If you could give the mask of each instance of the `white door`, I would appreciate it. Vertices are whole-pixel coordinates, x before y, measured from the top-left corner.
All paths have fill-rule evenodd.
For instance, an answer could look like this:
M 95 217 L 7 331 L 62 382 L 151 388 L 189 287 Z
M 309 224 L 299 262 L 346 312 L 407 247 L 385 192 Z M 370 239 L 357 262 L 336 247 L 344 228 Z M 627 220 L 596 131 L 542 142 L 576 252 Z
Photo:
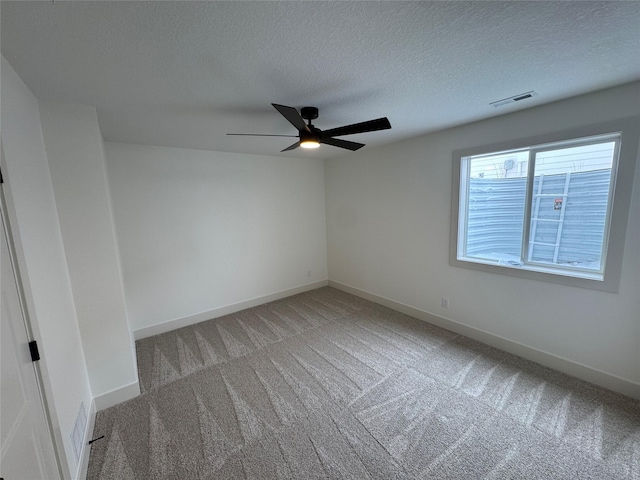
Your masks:
M 1 442 L 0 477 L 5 480 L 17 480 L 60 479 L 52 441 L 45 414 L 34 364 L 31 359 L 28 343 L 27 329 L 13 268 L 12 259 L 8 245 L 8 238 L 3 217 L 2 229 L 0 265 L 1 271 L 0 324 L 0 438 Z

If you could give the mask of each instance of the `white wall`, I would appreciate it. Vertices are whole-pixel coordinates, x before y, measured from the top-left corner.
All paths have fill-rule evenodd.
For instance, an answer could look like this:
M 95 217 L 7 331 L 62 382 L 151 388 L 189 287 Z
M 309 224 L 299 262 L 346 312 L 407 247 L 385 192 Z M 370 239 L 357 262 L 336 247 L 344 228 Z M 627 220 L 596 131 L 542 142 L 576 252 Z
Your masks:
M 627 231 L 620 288 L 617 294 L 607 293 L 453 267 L 449 265 L 449 237 L 453 151 L 537 135 L 637 115 L 640 84 L 636 83 L 466 125 L 376 149 L 367 150 L 345 157 L 326 161 L 326 186 L 329 276 L 331 280 L 486 332 L 623 379 L 628 391 L 640 395 L 640 181 L 640 168 L 636 168 L 634 190 Z M 441 296 L 450 298 L 450 310 L 441 308 Z
M 40 105 L 41 121 L 67 260 L 92 391 L 99 409 L 139 394 L 135 353 L 129 327 L 105 169 L 104 147 L 95 108 L 89 106 L 45 103 Z
M 235 154 L 185 149 L 118 144 L 106 142 L 107 167 L 117 234 L 120 248 L 128 312 L 134 330 L 194 316 L 203 320 L 207 314 L 221 308 L 327 279 L 324 185 L 323 160 Z
M 69 470 L 68 474 L 74 479 L 78 468 L 69 436 L 82 401 L 88 412 L 91 404 L 91 394 L 66 260 L 47 158 L 45 152 L 37 101 L 3 56 L 1 65 L 2 137 L 6 165 L 2 165 L 11 223 L 16 243 L 19 267 L 23 281 L 28 309 L 41 352 L 40 366 L 45 380 L 45 388 L 58 441 L 65 448 L 62 456 Z

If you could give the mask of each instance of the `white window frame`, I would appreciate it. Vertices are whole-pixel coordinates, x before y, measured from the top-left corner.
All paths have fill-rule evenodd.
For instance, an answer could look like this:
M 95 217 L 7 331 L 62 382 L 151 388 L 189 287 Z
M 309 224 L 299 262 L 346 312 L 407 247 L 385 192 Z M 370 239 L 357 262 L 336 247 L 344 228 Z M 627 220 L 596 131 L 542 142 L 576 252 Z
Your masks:
M 450 262 L 453 266 L 513 276 L 617 293 L 621 273 L 627 222 L 633 185 L 633 175 L 638 156 L 638 143 L 640 135 L 640 116 L 526 139 L 456 151 L 454 153 L 452 188 L 452 205 Z M 617 138 L 612 169 L 600 271 L 570 267 L 560 267 L 527 260 L 531 220 L 532 190 L 535 168 L 535 154 L 543 151 L 613 140 Z M 523 265 L 506 265 L 490 260 L 464 256 L 466 235 L 467 201 L 466 197 L 469 175 L 469 162 L 465 158 L 487 154 L 529 150 L 529 159 L 521 252 Z

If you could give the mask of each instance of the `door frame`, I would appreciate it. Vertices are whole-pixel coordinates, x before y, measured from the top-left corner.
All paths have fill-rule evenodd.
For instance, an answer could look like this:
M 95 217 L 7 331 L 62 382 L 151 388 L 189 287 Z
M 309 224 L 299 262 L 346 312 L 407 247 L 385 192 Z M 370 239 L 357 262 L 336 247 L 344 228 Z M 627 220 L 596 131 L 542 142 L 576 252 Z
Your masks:
M 26 299 L 18 258 L 15 239 L 12 229 L 10 218 L 14 218 L 11 214 L 9 207 L 10 199 L 10 194 L 7 190 L 7 185 L 3 180 L 0 184 L 0 217 L 7 240 L 9 255 L 22 313 L 22 317 L 28 337 L 28 341 L 37 340 L 31 319 Z M 59 479 L 68 479 L 69 475 L 64 473 L 69 471 L 62 448 L 62 439 L 57 436 L 54 424 L 54 416 L 47 399 L 47 392 L 52 391 L 47 388 L 46 371 L 38 360 L 34 365 L 35 375 L 39 393 L 39 401 L 43 409 L 48 432 L 50 438 L 57 467 Z M 0 177 L 6 170 L 4 149 L 0 137 Z

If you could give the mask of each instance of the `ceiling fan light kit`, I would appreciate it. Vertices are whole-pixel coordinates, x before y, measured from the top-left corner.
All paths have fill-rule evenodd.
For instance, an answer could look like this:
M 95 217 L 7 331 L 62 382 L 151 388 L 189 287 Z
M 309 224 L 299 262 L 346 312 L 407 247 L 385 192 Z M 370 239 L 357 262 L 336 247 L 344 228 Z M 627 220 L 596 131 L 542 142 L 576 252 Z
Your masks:
M 317 140 L 313 139 L 306 139 L 308 140 L 304 140 L 300 141 L 300 147 L 308 149 L 314 149 L 319 148 L 320 144 Z
M 281 152 L 292 150 L 299 146 L 306 149 L 313 149 L 317 148 L 322 144 L 330 145 L 350 150 L 355 151 L 365 146 L 365 144 L 338 139 L 333 137 L 376 131 L 391 128 L 389 120 L 385 117 L 323 131 L 315 127 L 311 122 L 318 117 L 318 108 L 314 107 L 304 107 L 298 112 L 295 108 L 277 104 L 271 105 L 292 124 L 298 131 L 298 135 L 299 141 L 282 150 Z M 285 135 L 251 134 L 227 134 L 231 135 L 260 136 L 285 136 Z

